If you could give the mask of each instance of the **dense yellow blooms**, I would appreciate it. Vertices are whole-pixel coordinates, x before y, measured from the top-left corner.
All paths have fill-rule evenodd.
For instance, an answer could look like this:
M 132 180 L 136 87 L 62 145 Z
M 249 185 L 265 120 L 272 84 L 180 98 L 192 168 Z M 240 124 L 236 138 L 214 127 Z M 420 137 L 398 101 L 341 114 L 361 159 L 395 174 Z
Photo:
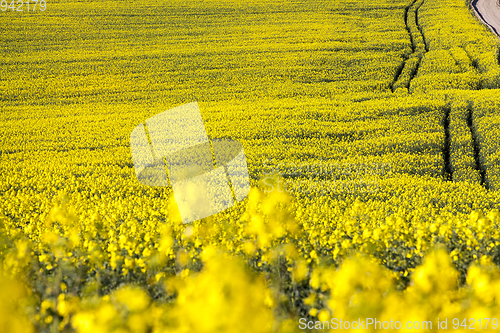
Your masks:
M 448 330 L 453 330 L 452 318 L 494 318 L 500 311 L 500 159 L 499 72 L 497 42 L 473 17 L 461 0 L 288 1 L 254 0 L 171 1 L 167 2 L 49 2 L 45 13 L 1 13 L 0 24 L 4 38 L 0 76 L 0 332 L 301 332 L 300 320 L 316 323 L 365 318 L 406 322 L 448 320 Z M 129 135 L 134 126 L 154 114 L 197 99 L 209 137 L 237 139 L 244 147 L 251 183 L 249 196 L 225 211 L 189 224 L 182 224 L 171 188 L 144 186 L 137 182 L 131 158 Z

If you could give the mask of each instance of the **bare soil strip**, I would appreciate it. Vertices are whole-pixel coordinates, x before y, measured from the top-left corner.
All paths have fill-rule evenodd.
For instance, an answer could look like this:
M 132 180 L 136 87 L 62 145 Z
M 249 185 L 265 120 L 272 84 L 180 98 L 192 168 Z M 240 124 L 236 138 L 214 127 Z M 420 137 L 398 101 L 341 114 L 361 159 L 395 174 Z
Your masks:
M 484 24 L 488 26 L 493 33 L 500 37 L 500 6 L 497 2 L 497 0 L 474 0 L 471 2 L 471 6 L 476 15 Z

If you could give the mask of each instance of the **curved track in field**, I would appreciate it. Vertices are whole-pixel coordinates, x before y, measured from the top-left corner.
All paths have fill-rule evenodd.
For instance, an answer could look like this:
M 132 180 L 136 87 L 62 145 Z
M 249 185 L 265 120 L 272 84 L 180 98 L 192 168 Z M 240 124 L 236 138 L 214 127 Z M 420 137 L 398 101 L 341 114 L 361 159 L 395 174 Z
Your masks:
M 418 11 L 423 4 L 425 0 L 412 0 L 410 4 L 405 8 L 404 17 L 405 25 L 411 42 L 412 52 L 409 57 L 404 57 L 403 63 L 397 71 L 395 78 L 390 87 L 392 92 L 394 92 L 396 87 L 404 87 L 409 89 L 411 81 L 416 75 L 422 58 L 424 53 L 428 52 L 428 47 L 421 27 L 419 21 Z M 416 58 L 413 62 L 408 61 L 412 58 Z
M 484 24 L 488 26 L 493 33 L 500 37 L 500 6 L 497 0 L 474 0 L 471 2 L 471 6 L 474 11 L 476 15 Z

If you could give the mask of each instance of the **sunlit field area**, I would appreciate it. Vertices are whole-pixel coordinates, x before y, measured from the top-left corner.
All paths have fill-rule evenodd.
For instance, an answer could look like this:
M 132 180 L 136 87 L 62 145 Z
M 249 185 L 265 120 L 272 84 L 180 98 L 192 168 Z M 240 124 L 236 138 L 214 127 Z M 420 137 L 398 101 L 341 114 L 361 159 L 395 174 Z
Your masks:
M 478 330 L 495 332 L 500 326 L 500 75 L 498 39 L 475 17 L 464 0 L 349 0 L 61 1 L 47 1 L 44 9 L 2 1 L 0 28 L 0 332 L 142 332 L 290 332 L 342 330 L 389 331 L 408 329 L 425 332 Z M 145 186 L 137 180 L 131 149 L 131 131 L 148 118 L 177 106 L 197 101 L 209 139 L 234 139 L 243 145 L 251 189 L 246 197 L 221 213 L 183 224 L 171 186 Z

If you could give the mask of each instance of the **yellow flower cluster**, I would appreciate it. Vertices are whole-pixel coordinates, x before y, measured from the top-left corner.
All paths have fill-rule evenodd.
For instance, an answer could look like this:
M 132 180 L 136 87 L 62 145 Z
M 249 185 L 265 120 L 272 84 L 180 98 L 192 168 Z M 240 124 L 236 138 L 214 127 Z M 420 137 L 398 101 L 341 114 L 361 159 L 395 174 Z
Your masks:
M 97 332 L 198 331 L 205 332 L 238 330 L 251 332 L 294 331 L 297 327 L 300 313 L 324 322 L 334 318 L 346 320 L 360 316 L 399 320 L 431 320 L 433 316 L 467 316 L 479 310 L 480 297 L 489 297 L 491 306 L 485 316 L 494 313 L 497 305 L 495 297 L 486 296 L 483 285 L 478 282 L 486 274 L 490 274 L 492 284 L 496 283 L 496 268 L 470 268 L 470 264 L 480 260 L 482 264 L 494 256 L 498 247 L 500 215 L 497 209 L 484 214 L 475 210 L 467 216 L 459 211 L 438 213 L 436 207 L 406 211 L 400 205 L 398 211 L 392 213 L 375 201 L 355 200 L 352 205 L 339 201 L 334 205 L 317 199 L 295 198 L 280 192 L 264 193 L 254 188 L 245 201 L 241 217 L 232 219 L 229 212 L 187 225 L 168 223 L 155 235 L 141 230 L 141 239 L 132 238 L 138 225 L 124 224 L 128 228 L 118 228 L 121 235 L 114 239 L 111 226 L 99 226 L 98 220 L 85 220 L 86 241 L 71 240 L 82 220 L 74 215 L 66 197 L 62 196 L 48 215 L 40 243 L 27 240 L 20 234 L 4 238 L 13 240 L 3 251 L 3 263 L 9 269 L 16 258 L 20 267 L 13 271 L 20 277 L 27 271 L 37 277 L 37 281 L 27 281 L 43 298 L 32 318 L 41 327 L 53 327 L 63 331 L 73 328 L 80 332 Z M 309 295 L 292 307 L 296 313 L 287 311 L 288 288 Z M 435 181 L 429 180 L 406 199 L 420 197 Z M 428 250 L 436 246 L 444 246 L 450 253 L 429 254 Z M 475 289 L 467 293 L 460 281 L 469 282 Z M 457 308 L 455 304 L 466 301 L 471 304 L 468 309 Z M 363 254 L 359 262 L 347 258 L 358 253 Z M 97 240 L 96 230 L 111 236 Z M 298 200 L 310 200 L 310 206 L 298 205 Z M 121 256 L 114 267 L 113 262 L 116 252 Z M 329 214 L 328 218 L 318 213 L 317 207 L 323 207 L 322 214 Z M 410 307 L 414 310 L 402 312 L 396 310 Z M 154 301 L 154 294 L 162 301 Z
M 429 253 L 421 266 L 416 269 L 412 276 L 409 287 L 402 293 L 397 291 L 393 281 L 391 272 L 379 266 L 367 257 L 359 256 L 346 260 L 339 269 L 318 268 L 313 272 L 310 284 L 321 295 L 330 295 L 321 301 L 312 302 L 311 315 L 315 317 L 314 324 L 321 328 L 335 328 L 342 320 L 350 323 L 375 317 L 380 323 L 369 326 L 368 322 L 364 323 L 369 331 L 375 331 L 382 328 L 386 330 L 398 328 L 417 328 L 421 330 L 434 331 L 441 328 L 438 322 L 447 322 L 447 327 L 450 331 L 463 328 L 486 329 L 484 320 L 481 327 L 480 318 L 497 318 L 490 322 L 489 332 L 498 327 L 498 294 L 493 288 L 498 282 L 500 271 L 497 266 L 493 265 L 488 257 L 484 257 L 468 269 L 466 285 L 458 286 L 458 274 L 445 250 L 439 249 Z M 457 319 L 460 323 L 466 320 L 466 326 L 457 325 Z

